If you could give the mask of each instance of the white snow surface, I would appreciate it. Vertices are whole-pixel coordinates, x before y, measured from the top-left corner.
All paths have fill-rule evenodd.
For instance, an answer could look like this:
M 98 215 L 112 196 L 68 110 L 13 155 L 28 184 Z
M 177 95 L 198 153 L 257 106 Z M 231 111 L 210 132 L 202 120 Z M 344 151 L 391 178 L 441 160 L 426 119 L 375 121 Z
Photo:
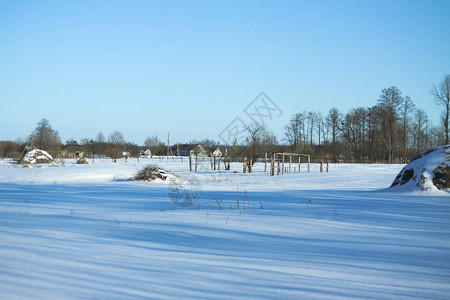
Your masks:
M 25 163 L 36 164 L 38 160 L 46 160 L 53 161 L 53 157 L 47 152 L 43 150 L 37 149 L 33 149 L 25 154 L 25 155 L 22 159 Z
M 65 166 L 35 165 L 31 168 L 25 168 L 10 161 L 0 161 L 0 299 L 231 299 L 447 299 L 450 294 L 450 198 L 446 192 L 397 192 L 387 189 L 404 165 L 331 164 L 329 173 L 319 173 L 319 165 L 313 163 L 309 174 L 304 163 L 300 172 L 271 177 L 265 172 L 263 163 L 256 163 L 253 174 L 232 173 L 242 170 L 242 164 L 231 164 L 231 171 L 211 171 L 209 161 L 200 161 L 199 171 L 190 173 L 188 160 L 154 159 L 112 161 L 96 159 L 89 165 L 77 165 L 75 160 L 66 160 Z M 169 172 L 193 182 L 202 189 L 197 202 L 190 208 L 175 207 L 168 194 L 175 186 L 167 181 L 140 182 L 128 180 L 147 164 L 157 164 Z M 189 192 L 189 183 L 179 187 Z
M 403 175 L 405 171 L 412 170 L 414 175 L 411 179 L 404 183 L 402 181 L 400 177 L 399 179 L 400 183 L 392 187 L 393 190 L 400 191 L 412 191 L 416 190 L 427 191 L 438 191 L 437 187 L 433 184 L 432 180 L 434 176 L 433 171 L 442 164 L 450 165 L 450 145 L 449 145 L 432 148 L 418 155 L 417 159 L 411 161 L 408 165 L 404 167 L 399 175 Z

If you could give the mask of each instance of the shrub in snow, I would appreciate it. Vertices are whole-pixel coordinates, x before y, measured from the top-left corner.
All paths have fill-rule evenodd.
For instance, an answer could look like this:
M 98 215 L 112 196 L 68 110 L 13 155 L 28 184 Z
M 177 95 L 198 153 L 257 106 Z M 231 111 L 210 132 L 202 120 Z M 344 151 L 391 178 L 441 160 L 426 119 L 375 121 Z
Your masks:
M 163 169 L 156 165 L 148 165 L 139 171 L 132 179 L 133 180 L 140 180 L 151 181 L 156 179 L 167 180 L 172 180 L 176 179 L 176 176 L 167 172 Z
M 20 164 L 37 164 L 52 163 L 53 159 L 51 155 L 45 151 L 39 149 L 35 149 L 24 153 L 22 157 L 19 161 Z
M 411 191 L 414 190 L 426 191 L 437 190 L 450 191 L 450 145 L 445 145 L 443 146 L 435 147 L 423 152 L 417 156 L 406 166 L 402 170 L 397 176 L 391 186 L 397 190 Z
M 88 158 L 83 157 L 79 159 L 78 158 L 77 164 L 90 164 L 88 160 L 86 159 Z

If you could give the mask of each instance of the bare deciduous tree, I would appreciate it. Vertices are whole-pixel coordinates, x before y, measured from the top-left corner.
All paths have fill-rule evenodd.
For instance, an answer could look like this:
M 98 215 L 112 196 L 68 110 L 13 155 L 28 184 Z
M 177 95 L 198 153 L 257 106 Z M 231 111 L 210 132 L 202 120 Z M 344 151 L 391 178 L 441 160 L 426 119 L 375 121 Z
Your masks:
M 111 133 L 108 139 L 108 142 L 113 145 L 118 146 L 123 146 L 121 145 L 125 144 L 125 140 L 121 132 L 120 131 L 116 131 L 112 133 Z
M 401 92 L 398 88 L 394 86 L 386 89 L 383 89 L 380 95 L 378 102 L 380 106 L 384 111 L 383 115 L 385 128 L 384 132 L 385 136 L 384 141 L 388 151 L 388 162 L 392 164 L 394 157 L 395 143 L 396 139 L 395 130 L 396 123 L 398 119 L 398 111 L 403 101 L 403 97 L 401 96 Z
M 442 122 L 444 127 L 445 135 L 445 144 L 449 144 L 449 128 L 450 106 L 450 75 L 446 75 L 438 87 L 434 85 L 430 93 L 434 96 L 435 103 L 444 107 L 444 111 L 442 117 Z
M 310 144 L 311 151 L 313 151 L 313 137 L 315 129 L 315 125 L 317 120 L 317 114 L 314 112 L 308 112 L 308 114 L 306 118 L 307 120 L 308 129 Z
M 265 145 L 269 142 L 270 136 L 266 130 L 266 126 L 258 123 L 252 123 L 244 127 L 244 128 L 248 135 L 246 141 L 247 147 L 244 153 L 250 158 L 253 164 L 255 164 L 258 158 L 262 157 Z
M 144 143 L 146 147 L 150 149 L 154 147 L 159 146 L 163 144 L 161 140 L 159 139 L 157 135 L 153 135 L 155 136 L 150 136 L 145 139 Z
M 408 144 L 409 140 L 408 139 L 410 127 L 409 123 L 410 119 L 410 113 L 415 110 L 415 106 L 411 100 L 410 97 L 406 96 L 405 97 L 404 101 L 401 107 L 402 121 L 402 129 L 403 157 L 404 161 L 406 161 L 408 156 Z
M 302 141 L 305 125 L 305 118 L 306 112 L 302 112 L 300 113 L 294 114 L 291 118 L 289 124 L 285 126 L 285 136 L 287 141 L 291 146 L 293 150 L 297 151 L 301 150 L 300 147 L 303 141 Z
M 424 150 L 425 150 L 425 137 L 427 129 L 428 122 L 428 118 L 426 112 L 422 109 L 417 109 L 415 113 L 414 137 L 414 141 L 416 152 L 420 152 Z
M 99 132 L 96 137 L 96 142 L 100 143 L 104 143 L 105 142 L 105 138 L 102 132 Z
M 54 130 L 47 119 L 43 118 L 37 125 L 32 134 L 31 137 L 36 147 L 47 150 L 55 154 L 60 149 L 61 145 L 61 140 L 58 131 Z
M 331 131 L 333 155 L 333 162 L 337 162 L 336 149 L 336 144 L 338 136 L 338 129 L 341 118 L 341 114 L 337 108 L 333 107 L 333 108 L 329 110 L 327 117 L 327 126 L 330 130 Z

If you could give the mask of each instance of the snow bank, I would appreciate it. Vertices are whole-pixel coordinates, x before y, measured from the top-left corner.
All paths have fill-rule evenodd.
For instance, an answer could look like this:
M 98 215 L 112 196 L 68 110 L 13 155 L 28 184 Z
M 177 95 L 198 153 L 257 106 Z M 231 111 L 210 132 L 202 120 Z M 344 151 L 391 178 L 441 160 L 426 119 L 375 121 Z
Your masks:
M 35 149 L 28 152 L 20 159 L 19 163 L 24 164 L 35 164 L 48 163 L 52 163 L 53 159 L 51 155 L 45 151 L 39 149 Z
M 417 190 L 422 191 L 444 191 L 449 192 L 450 184 L 450 145 L 445 145 L 443 146 L 435 147 L 423 152 L 417 156 L 406 166 L 402 170 L 397 176 L 391 186 L 391 188 L 400 191 L 413 191 Z

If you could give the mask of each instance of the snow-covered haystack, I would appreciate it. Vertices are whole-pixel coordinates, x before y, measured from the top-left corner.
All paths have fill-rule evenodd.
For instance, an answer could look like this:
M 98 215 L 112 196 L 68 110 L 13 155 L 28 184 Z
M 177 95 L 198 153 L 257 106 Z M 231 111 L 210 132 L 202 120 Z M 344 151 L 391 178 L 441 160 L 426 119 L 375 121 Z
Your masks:
M 88 158 L 83 157 L 77 160 L 77 164 L 90 164 L 88 160 L 86 159 Z
M 446 145 L 442 146 L 436 147 L 427 150 L 417 156 L 406 166 L 402 170 L 397 176 L 391 186 L 391 188 L 401 191 L 411 191 L 415 190 L 426 191 L 440 190 L 450 192 L 450 145 Z
M 137 180 L 152 181 L 156 179 L 159 179 L 165 181 L 169 181 L 174 182 L 178 179 L 176 175 L 167 172 L 167 171 L 156 165 L 148 165 L 139 171 L 132 179 L 133 180 Z
M 37 149 L 35 149 L 24 153 L 22 157 L 19 161 L 20 164 L 42 164 L 51 163 L 53 162 L 53 158 L 50 154 L 43 150 Z

